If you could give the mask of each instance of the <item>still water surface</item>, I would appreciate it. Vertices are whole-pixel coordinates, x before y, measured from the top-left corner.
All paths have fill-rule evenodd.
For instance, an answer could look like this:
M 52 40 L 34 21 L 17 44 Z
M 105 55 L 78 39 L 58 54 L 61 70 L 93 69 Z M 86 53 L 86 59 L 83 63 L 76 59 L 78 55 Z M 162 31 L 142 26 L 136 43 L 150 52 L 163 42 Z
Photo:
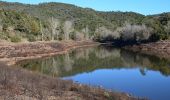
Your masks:
M 134 96 L 145 97 L 149 98 L 151 100 L 170 100 L 170 60 L 166 59 L 157 58 L 157 57 L 140 54 L 120 49 L 116 48 L 106 47 L 101 46 L 97 47 L 80 48 L 69 52 L 69 53 L 52 57 L 34 60 L 30 60 L 24 61 L 19 63 L 19 66 L 32 71 L 49 75 L 53 77 L 60 77 L 67 80 L 72 80 L 76 82 L 93 86 L 101 86 L 106 89 L 115 91 L 124 92 L 134 95 Z

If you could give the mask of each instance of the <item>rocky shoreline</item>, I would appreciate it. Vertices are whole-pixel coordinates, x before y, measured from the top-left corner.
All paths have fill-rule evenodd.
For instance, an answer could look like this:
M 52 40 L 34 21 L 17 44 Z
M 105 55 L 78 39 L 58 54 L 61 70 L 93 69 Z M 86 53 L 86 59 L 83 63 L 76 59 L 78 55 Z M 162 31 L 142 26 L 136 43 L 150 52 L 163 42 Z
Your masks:
M 68 50 L 80 47 L 99 45 L 100 44 L 95 42 L 89 41 L 82 41 L 78 42 L 70 41 L 66 41 L 62 42 L 46 42 L 24 43 L 14 44 L 8 43 L 0 44 L 0 53 L 1 51 L 0 58 L 0 66 L 1 70 L 0 74 L 0 99 L 8 99 L 33 100 L 76 100 L 74 99 L 83 100 L 141 100 L 141 99 L 133 97 L 128 94 L 124 93 L 120 93 L 108 91 L 103 89 L 99 88 L 90 87 L 85 85 L 77 84 L 71 81 L 68 81 L 62 80 L 58 78 L 54 78 L 47 76 L 38 74 L 21 68 L 15 67 L 14 68 L 16 62 L 21 60 L 30 59 L 34 59 L 58 54 L 62 54 L 68 51 Z M 12 66 L 7 66 L 10 65 Z

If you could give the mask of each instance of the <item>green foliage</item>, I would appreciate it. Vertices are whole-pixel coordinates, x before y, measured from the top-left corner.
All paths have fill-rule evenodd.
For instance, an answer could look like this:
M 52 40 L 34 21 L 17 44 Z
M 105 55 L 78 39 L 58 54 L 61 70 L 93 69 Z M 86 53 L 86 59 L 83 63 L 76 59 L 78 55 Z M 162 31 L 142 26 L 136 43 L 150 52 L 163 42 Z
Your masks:
M 88 32 L 89 36 L 94 37 L 92 36 L 97 36 L 96 31 L 98 28 L 103 26 L 109 30 L 114 32 L 117 28 L 124 27 L 126 23 L 133 25 L 140 25 L 144 24 L 148 27 L 152 28 L 153 30 L 154 31 L 150 34 L 156 34 L 153 36 L 157 36 L 160 39 L 166 39 L 168 38 L 170 34 L 170 30 L 168 30 L 170 26 L 170 24 L 168 24 L 170 20 L 170 13 L 164 13 L 156 15 L 148 16 L 144 16 L 144 15 L 132 12 L 106 12 L 96 11 L 92 9 L 78 7 L 70 4 L 56 3 L 53 2 L 49 3 L 43 3 L 36 5 L 29 5 L 17 3 L 9 3 L 0 1 L 0 10 L 0 21 L 0 25 L 3 26 L 3 32 L 7 32 L 9 27 L 14 27 L 15 34 L 16 33 L 22 33 L 21 38 L 25 36 L 26 35 L 29 41 L 36 41 L 37 37 L 41 37 L 43 31 L 44 35 L 44 40 L 50 40 L 51 29 L 50 24 L 48 20 L 52 17 L 61 21 L 60 30 L 59 28 L 60 33 L 57 38 L 57 39 L 62 40 L 64 39 L 63 24 L 66 20 L 74 22 L 73 23 L 74 31 L 78 31 L 81 32 L 84 28 L 88 27 Z M 70 34 L 71 39 L 74 39 L 74 34 Z M 46 29 L 46 31 L 43 30 Z M 41 26 L 40 24 L 41 21 Z
M 131 12 L 98 12 L 99 17 L 100 16 L 106 20 L 110 22 L 116 26 L 118 27 L 123 26 L 125 22 L 127 22 L 131 24 L 141 24 L 143 19 L 145 16 L 137 13 Z
M 10 38 L 11 40 L 11 42 L 16 42 L 14 43 L 21 42 L 21 37 L 20 37 L 16 35 Z
M 9 33 L 6 31 L 10 31 L 8 29 L 11 25 L 14 29 L 12 30 L 16 33 L 24 33 L 22 34 L 21 34 L 21 38 L 26 34 L 28 34 L 28 40 L 31 41 L 35 41 L 35 37 L 39 35 L 40 31 L 39 20 L 37 18 L 29 16 L 28 14 L 16 12 L 11 10 L 10 11 L 6 10 L 0 10 L 0 19 L 2 19 L 2 20 L 1 24 L 3 33 L 7 33 L 5 34 Z M 14 42 L 20 42 L 18 40 L 20 39 L 15 37 L 17 37 L 18 36 L 14 37 L 8 37 L 12 39 L 10 40 Z M 6 35 L 3 36 L 6 37 L 8 36 Z M 6 38 L 4 39 L 7 40 Z
M 31 34 L 30 34 L 25 37 L 27 37 L 29 42 L 33 42 L 36 41 L 35 36 Z
M 169 17 L 167 16 L 162 16 L 162 14 L 158 15 L 150 16 L 145 17 L 142 23 L 146 24 L 148 27 L 152 27 L 153 29 L 153 33 L 157 35 L 159 38 L 160 39 L 165 40 L 163 39 L 168 39 L 169 35 L 170 34 L 167 34 L 165 27 L 168 23 L 169 20 L 170 22 L 170 15 Z
M 69 37 L 73 40 L 77 39 L 76 38 L 76 36 L 75 32 L 71 32 Z
M 2 28 L 5 32 L 7 30 L 8 26 L 7 24 L 3 24 Z
M 8 40 L 9 36 L 9 34 L 4 32 L 0 32 L 0 39 L 4 40 Z

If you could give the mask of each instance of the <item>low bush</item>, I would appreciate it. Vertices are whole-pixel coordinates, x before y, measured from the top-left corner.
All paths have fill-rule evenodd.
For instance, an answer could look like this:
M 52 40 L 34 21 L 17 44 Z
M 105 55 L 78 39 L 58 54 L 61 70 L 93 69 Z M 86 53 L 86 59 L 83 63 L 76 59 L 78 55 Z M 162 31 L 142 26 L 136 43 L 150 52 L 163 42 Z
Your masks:
M 16 35 L 10 38 L 11 40 L 11 42 L 16 42 L 14 43 L 21 42 L 21 37 Z

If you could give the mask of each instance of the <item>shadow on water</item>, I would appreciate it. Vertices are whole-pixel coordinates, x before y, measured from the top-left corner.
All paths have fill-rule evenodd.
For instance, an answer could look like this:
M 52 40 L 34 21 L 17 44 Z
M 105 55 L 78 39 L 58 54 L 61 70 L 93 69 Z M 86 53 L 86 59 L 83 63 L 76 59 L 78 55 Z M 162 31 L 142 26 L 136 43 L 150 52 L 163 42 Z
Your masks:
M 102 86 L 107 89 L 111 90 L 116 91 L 126 92 L 136 96 L 144 97 L 148 97 L 152 100 L 166 100 L 170 99 L 169 92 L 170 94 L 170 86 L 169 88 L 170 80 L 170 60 L 166 59 L 162 59 L 157 57 L 143 54 L 136 53 L 118 48 L 114 48 L 109 46 L 103 47 L 105 46 L 99 46 L 97 47 L 79 48 L 68 53 L 47 58 L 38 59 L 23 61 L 18 63 L 18 65 L 26 69 L 31 70 L 35 72 L 41 73 L 55 77 L 60 77 L 64 79 L 70 79 L 76 82 L 94 86 Z

